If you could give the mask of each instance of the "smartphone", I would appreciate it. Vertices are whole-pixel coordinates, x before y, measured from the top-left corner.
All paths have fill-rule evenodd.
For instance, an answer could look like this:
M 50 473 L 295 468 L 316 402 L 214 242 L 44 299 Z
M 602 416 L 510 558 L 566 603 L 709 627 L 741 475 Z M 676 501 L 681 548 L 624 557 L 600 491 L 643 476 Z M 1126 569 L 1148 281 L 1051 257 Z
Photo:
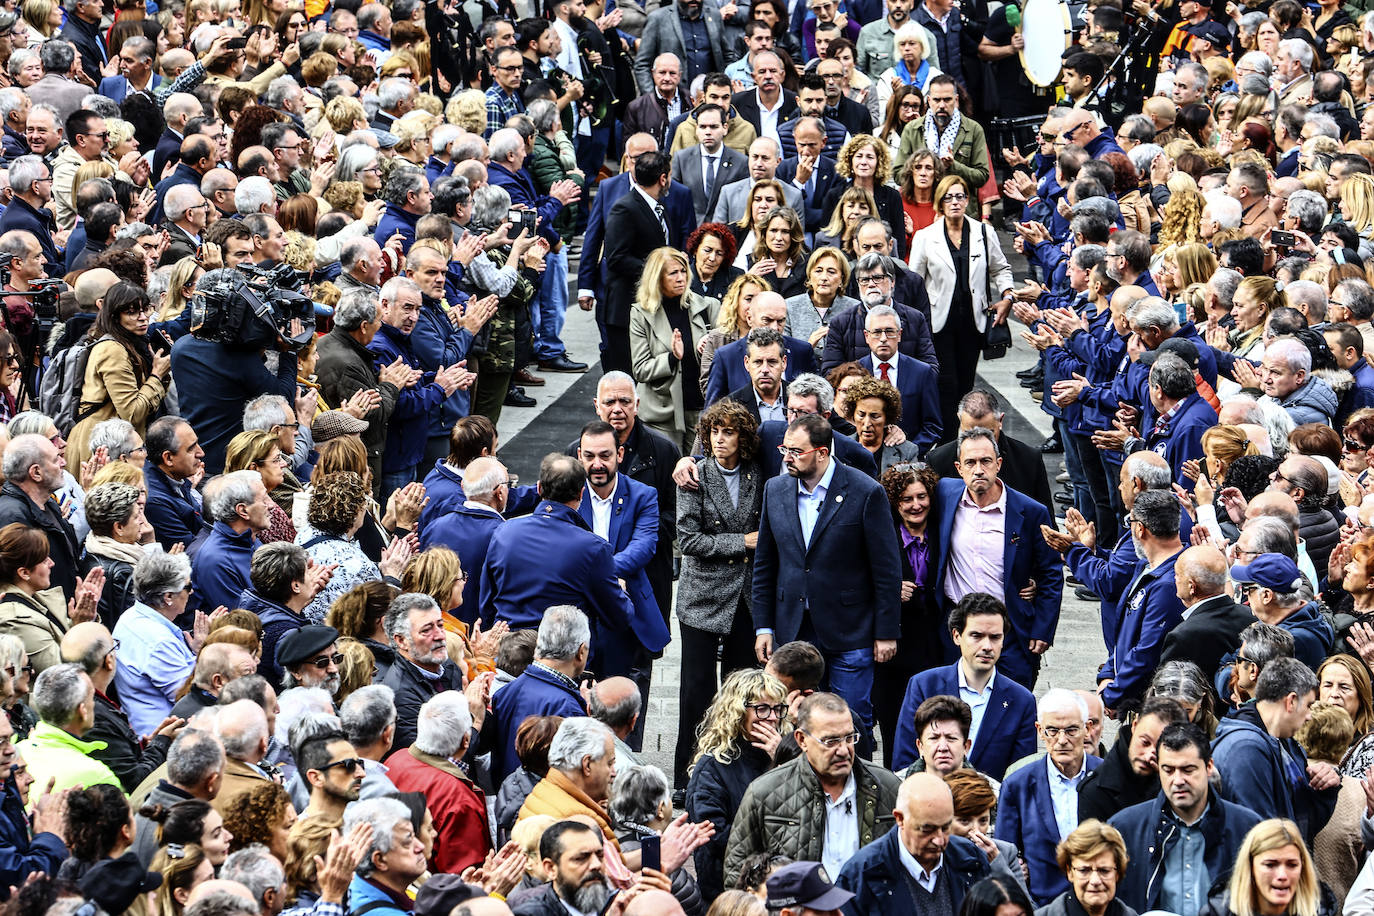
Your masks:
M 521 229 L 533 236 L 536 230 L 537 212 L 530 210 L 511 208 L 508 212 L 507 221 L 511 223 L 512 228 L 516 230 L 516 235 Z
M 226 50 L 243 50 L 246 46 L 248 39 L 245 37 L 241 37 L 237 38 L 231 39 L 225 45 Z
M 1276 229 L 1270 231 L 1270 239 L 1273 244 L 1279 247 L 1291 248 L 1297 243 L 1296 235 L 1292 232 Z
M 641 868 L 651 868 L 657 871 L 661 871 L 661 843 L 660 836 L 645 836 L 641 838 Z

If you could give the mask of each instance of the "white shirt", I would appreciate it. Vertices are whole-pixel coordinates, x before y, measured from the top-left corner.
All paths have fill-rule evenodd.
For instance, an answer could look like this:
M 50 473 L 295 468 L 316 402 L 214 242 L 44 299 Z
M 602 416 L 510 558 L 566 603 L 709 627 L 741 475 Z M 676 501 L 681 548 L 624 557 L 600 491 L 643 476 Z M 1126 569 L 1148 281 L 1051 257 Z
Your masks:
M 916 861 L 899 838 L 897 845 L 901 863 L 917 883 L 929 893 L 933 893 L 938 879 L 938 875 L 943 866 L 943 857 L 933 870 L 927 873 L 922 865 Z
M 969 737 L 969 742 L 976 742 L 984 715 L 990 702 L 997 674 L 995 669 L 981 693 L 971 689 L 968 685 L 962 661 L 956 667 L 960 698 L 969 706 L 972 712 L 972 720 Z
M 821 860 L 830 875 L 838 875 L 848 860 L 860 850 L 859 814 L 856 802 L 856 781 L 852 771 L 838 799 L 832 801 L 827 792 L 825 796 L 826 810 L 824 843 Z
M 777 103 L 770 109 L 763 103 L 756 88 L 756 93 L 760 114 L 760 129 L 759 136 L 767 136 L 778 142 L 781 150 L 781 141 L 777 130 L 780 112 L 785 102 L 785 95 L 780 88 Z
M 615 493 L 613 486 L 609 497 L 602 499 L 592 487 L 588 484 L 587 491 L 592 507 L 592 527 L 595 534 L 604 540 L 609 541 L 609 525 Z
M 882 379 L 882 366 L 888 366 L 888 376 L 886 380 L 895 387 L 897 386 L 898 370 L 896 354 L 891 359 L 880 362 L 875 359 L 872 374 L 874 378 Z
M 834 474 L 835 459 L 831 456 L 826 469 L 814 490 L 808 492 L 802 480 L 797 480 L 797 508 L 805 545 L 809 547 L 810 540 Z
M 632 182 L 632 187 L 650 207 L 651 211 L 657 215 L 661 212 L 663 215 L 658 216 L 660 227 L 664 233 L 665 243 L 667 238 L 666 215 L 666 208 L 660 202 L 644 191 L 642 187 Z
M 1049 776 L 1049 785 L 1054 815 L 1061 840 L 1067 837 L 1078 825 L 1078 787 L 1087 772 L 1086 760 L 1084 760 L 1077 774 L 1072 777 L 1067 777 L 1057 769 L 1048 753 L 1045 758 Z

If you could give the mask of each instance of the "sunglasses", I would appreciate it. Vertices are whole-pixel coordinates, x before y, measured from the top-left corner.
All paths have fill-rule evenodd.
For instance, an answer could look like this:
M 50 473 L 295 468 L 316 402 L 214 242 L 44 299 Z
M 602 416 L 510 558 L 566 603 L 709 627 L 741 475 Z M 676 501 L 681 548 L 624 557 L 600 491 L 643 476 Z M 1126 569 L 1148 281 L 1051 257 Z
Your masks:
M 319 768 L 320 772 L 326 772 L 331 769 L 338 767 L 343 767 L 348 776 L 355 775 L 357 771 L 365 766 L 364 759 L 357 757 L 353 757 L 331 762 Z
M 344 662 L 345 658 L 342 653 L 336 653 L 332 655 L 323 655 L 309 662 L 318 669 L 327 669 L 331 663 L 335 665 L 340 665 Z

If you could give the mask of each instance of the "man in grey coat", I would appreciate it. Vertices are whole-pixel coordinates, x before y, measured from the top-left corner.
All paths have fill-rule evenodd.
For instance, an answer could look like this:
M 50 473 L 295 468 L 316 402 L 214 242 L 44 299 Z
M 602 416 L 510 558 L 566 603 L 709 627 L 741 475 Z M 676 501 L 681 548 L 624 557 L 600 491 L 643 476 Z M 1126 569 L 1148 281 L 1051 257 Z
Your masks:
M 653 92 L 652 65 L 659 54 L 668 53 L 676 55 L 683 65 L 682 83 L 689 85 L 698 75 L 723 71 L 735 56 L 724 39 L 724 25 L 716 3 L 703 4 L 702 0 L 677 0 L 649 14 L 635 60 L 635 76 L 640 94 Z

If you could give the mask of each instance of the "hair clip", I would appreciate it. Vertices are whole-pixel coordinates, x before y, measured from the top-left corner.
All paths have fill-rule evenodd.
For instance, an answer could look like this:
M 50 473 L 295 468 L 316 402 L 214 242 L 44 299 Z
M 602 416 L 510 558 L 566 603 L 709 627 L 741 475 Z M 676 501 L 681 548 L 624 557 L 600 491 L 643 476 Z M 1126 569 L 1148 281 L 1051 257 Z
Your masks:
M 171 843 L 166 846 L 165 850 L 168 857 L 175 860 L 179 860 L 185 857 L 185 849 L 183 845 L 178 843 Z
M 1275 280 L 1275 292 L 1284 292 L 1285 284 L 1280 280 Z

